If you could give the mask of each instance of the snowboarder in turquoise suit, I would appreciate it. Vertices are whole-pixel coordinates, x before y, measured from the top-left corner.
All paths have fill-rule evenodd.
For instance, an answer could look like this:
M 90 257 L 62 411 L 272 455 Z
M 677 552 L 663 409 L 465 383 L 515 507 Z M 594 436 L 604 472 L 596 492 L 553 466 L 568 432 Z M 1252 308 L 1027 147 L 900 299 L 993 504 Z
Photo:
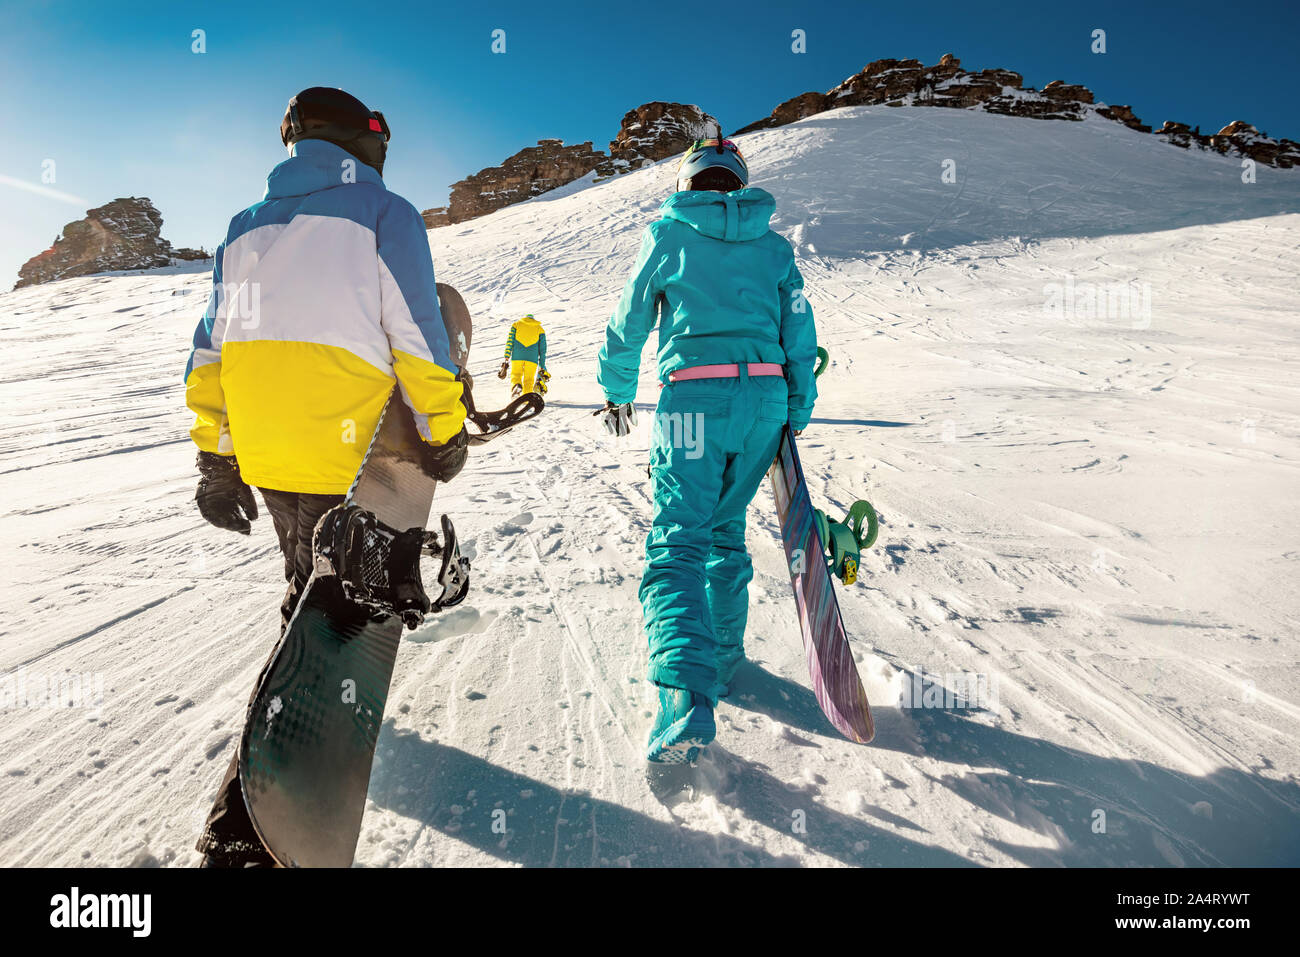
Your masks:
M 809 422 L 815 399 L 816 333 L 790 243 L 768 227 L 776 202 L 764 189 L 749 188 L 746 161 L 734 143 L 719 138 L 695 142 L 681 161 L 676 192 L 661 205 L 661 218 L 647 226 L 637 261 L 607 327 L 597 377 L 608 401 L 603 411 L 607 427 L 618 435 L 629 430 L 643 344 L 658 321 L 658 399 L 650 458 L 655 508 L 640 593 L 649 647 L 649 680 L 658 686 L 659 701 L 646 756 L 651 762 L 690 763 L 715 736 L 713 710 L 742 660 L 752 566 L 745 544 L 745 512 L 775 456 L 783 426 L 800 432 Z

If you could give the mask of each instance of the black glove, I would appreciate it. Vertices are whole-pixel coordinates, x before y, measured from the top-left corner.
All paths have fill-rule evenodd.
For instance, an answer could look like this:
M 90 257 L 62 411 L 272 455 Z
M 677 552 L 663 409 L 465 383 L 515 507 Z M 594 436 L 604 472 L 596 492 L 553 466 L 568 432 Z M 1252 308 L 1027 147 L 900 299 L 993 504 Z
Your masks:
M 498 371 L 498 378 L 503 379 L 507 378 L 509 371 L 509 361 L 503 361 Z
M 422 444 L 420 467 L 425 474 L 436 481 L 443 482 L 450 481 L 458 475 L 466 462 L 469 444 L 469 435 L 463 425 L 460 432 L 441 445 Z
M 196 463 L 201 475 L 194 500 L 203 518 L 213 526 L 247 535 L 251 533 L 250 522 L 258 517 L 258 511 L 252 489 L 242 480 L 235 457 L 200 451 Z

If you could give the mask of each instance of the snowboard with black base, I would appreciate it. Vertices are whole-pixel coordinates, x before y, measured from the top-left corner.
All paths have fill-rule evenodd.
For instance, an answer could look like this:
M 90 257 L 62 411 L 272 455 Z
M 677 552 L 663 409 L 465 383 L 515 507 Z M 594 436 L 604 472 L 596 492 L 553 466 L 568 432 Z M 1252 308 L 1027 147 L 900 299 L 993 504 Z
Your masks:
M 360 829 L 372 763 L 402 629 L 419 627 L 426 615 L 458 604 L 468 594 L 470 563 L 460 555 L 454 527 L 446 515 L 441 516 L 441 534 L 425 531 L 437 483 L 420 467 L 424 444 L 398 388 L 393 389 L 360 469 L 343 503 L 323 515 L 314 534 L 315 570 L 252 699 L 239 747 L 239 776 L 249 818 L 268 852 L 283 866 L 351 866 Z M 481 413 L 474 408 L 467 366 L 472 324 L 463 300 L 452 287 L 439 283 L 438 293 L 453 360 L 462 370 L 469 423 L 480 431 L 469 435 L 470 445 L 483 444 L 540 413 L 545 404 L 539 394 L 524 395 L 499 412 Z M 436 585 L 426 593 L 418 562 L 424 553 L 439 561 Z

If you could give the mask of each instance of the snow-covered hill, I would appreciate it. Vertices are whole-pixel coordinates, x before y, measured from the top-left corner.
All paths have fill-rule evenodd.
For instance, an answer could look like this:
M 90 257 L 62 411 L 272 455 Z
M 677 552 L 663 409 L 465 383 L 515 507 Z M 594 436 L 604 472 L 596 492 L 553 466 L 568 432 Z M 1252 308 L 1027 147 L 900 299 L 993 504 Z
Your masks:
M 361 865 L 524 864 L 1135 865 L 1300 863 L 1299 627 L 1300 331 L 1300 172 L 1262 168 L 1245 184 L 1238 161 L 1180 150 L 1107 121 L 1043 122 L 929 108 L 843 109 L 742 138 L 757 184 L 777 195 L 780 229 L 795 245 L 831 364 L 803 449 L 816 500 L 833 512 L 866 495 L 882 512 L 881 540 L 841 602 L 880 731 L 869 748 L 842 742 L 820 716 L 810 691 L 767 489 L 751 508 L 751 667 L 719 714 L 719 740 L 688 782 L 647 778 L 640 756 L 651 713 L 636 593 L 649 510 L 644 431 L 618 447 L 592 425 L 594 352 L 645 225 L 672 185 L 671 161 L 597 186 L 582 181 L 482 219 L 429 233 L 439 277 L 460 287 L 475 314 L 480 404 L 506 398 L 493 374 L 509 320 L 530 310 L 547 325 L 554 377 L 546 418 L 485 449 L 439 500 L 467 540 L 476 578 L 469 601 L 404 640 L 357 857 Z M 280 564 L 265 517 L 248 540 L 204 526 L 192 506 L 194 471 L 180 374 L 208 278 L 190 270 L 77 279 L 0 295 L 1 672 L 28 683 L 85 675 L 102 680 L 102 706 L 89 709 L 10 708 L 0 713 L 0 864 L 193 864 L 192 843 L 235 743 L 246 697 L 276 634 Z M 918 675 L 951 684 L 971 672 L 991 682 L 988 710 L 903 707 Z M 647 352 L 640 397 L 648 410 L 657 393 Z M 492 832 L 494 809 L 506 809 L 509 833 Z

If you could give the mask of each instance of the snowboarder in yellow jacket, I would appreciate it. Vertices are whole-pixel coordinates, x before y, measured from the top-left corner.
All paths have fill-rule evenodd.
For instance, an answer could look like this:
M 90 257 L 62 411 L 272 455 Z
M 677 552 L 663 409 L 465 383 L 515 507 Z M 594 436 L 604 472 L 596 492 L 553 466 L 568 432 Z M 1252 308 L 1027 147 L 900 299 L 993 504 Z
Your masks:
M 544 395 L 549 377 L 546 367 L 547 348 L 545 330 L 531 313 L 516 321 L 511 327 L 498 377 L 504 379 L 509 375 L 512 387 L 512 397 L 535 391 Z
M 234 217 L 215 258 L 211 296 L 195 332 L 185 380 L 200 478 L 195 500 L 202 517 L 217 527 L 248 535 L 258 510 L 252 487 L 259 487 L 280 543 L 288 588 L 280 608 L 283 634 L 313 572 L 313 531 L 322 513 L 345 500 L 391 392 L 397 387 L 422 438 L 420 467 L 439 483 L 454 479 L 466 461 L 468 446 L 463 391 L 439 305 L 427 233 L 418 210 L 387 188 L 381 178 L 389 135 L 386 119 L 343 90 L 315 87 L 292 97 L 279 131 L 290 156 L 269 174 L 265 198 Z M 233 756 L 197 846 L 207 867 L 273 866 L 246 811 L 237 758 Z

